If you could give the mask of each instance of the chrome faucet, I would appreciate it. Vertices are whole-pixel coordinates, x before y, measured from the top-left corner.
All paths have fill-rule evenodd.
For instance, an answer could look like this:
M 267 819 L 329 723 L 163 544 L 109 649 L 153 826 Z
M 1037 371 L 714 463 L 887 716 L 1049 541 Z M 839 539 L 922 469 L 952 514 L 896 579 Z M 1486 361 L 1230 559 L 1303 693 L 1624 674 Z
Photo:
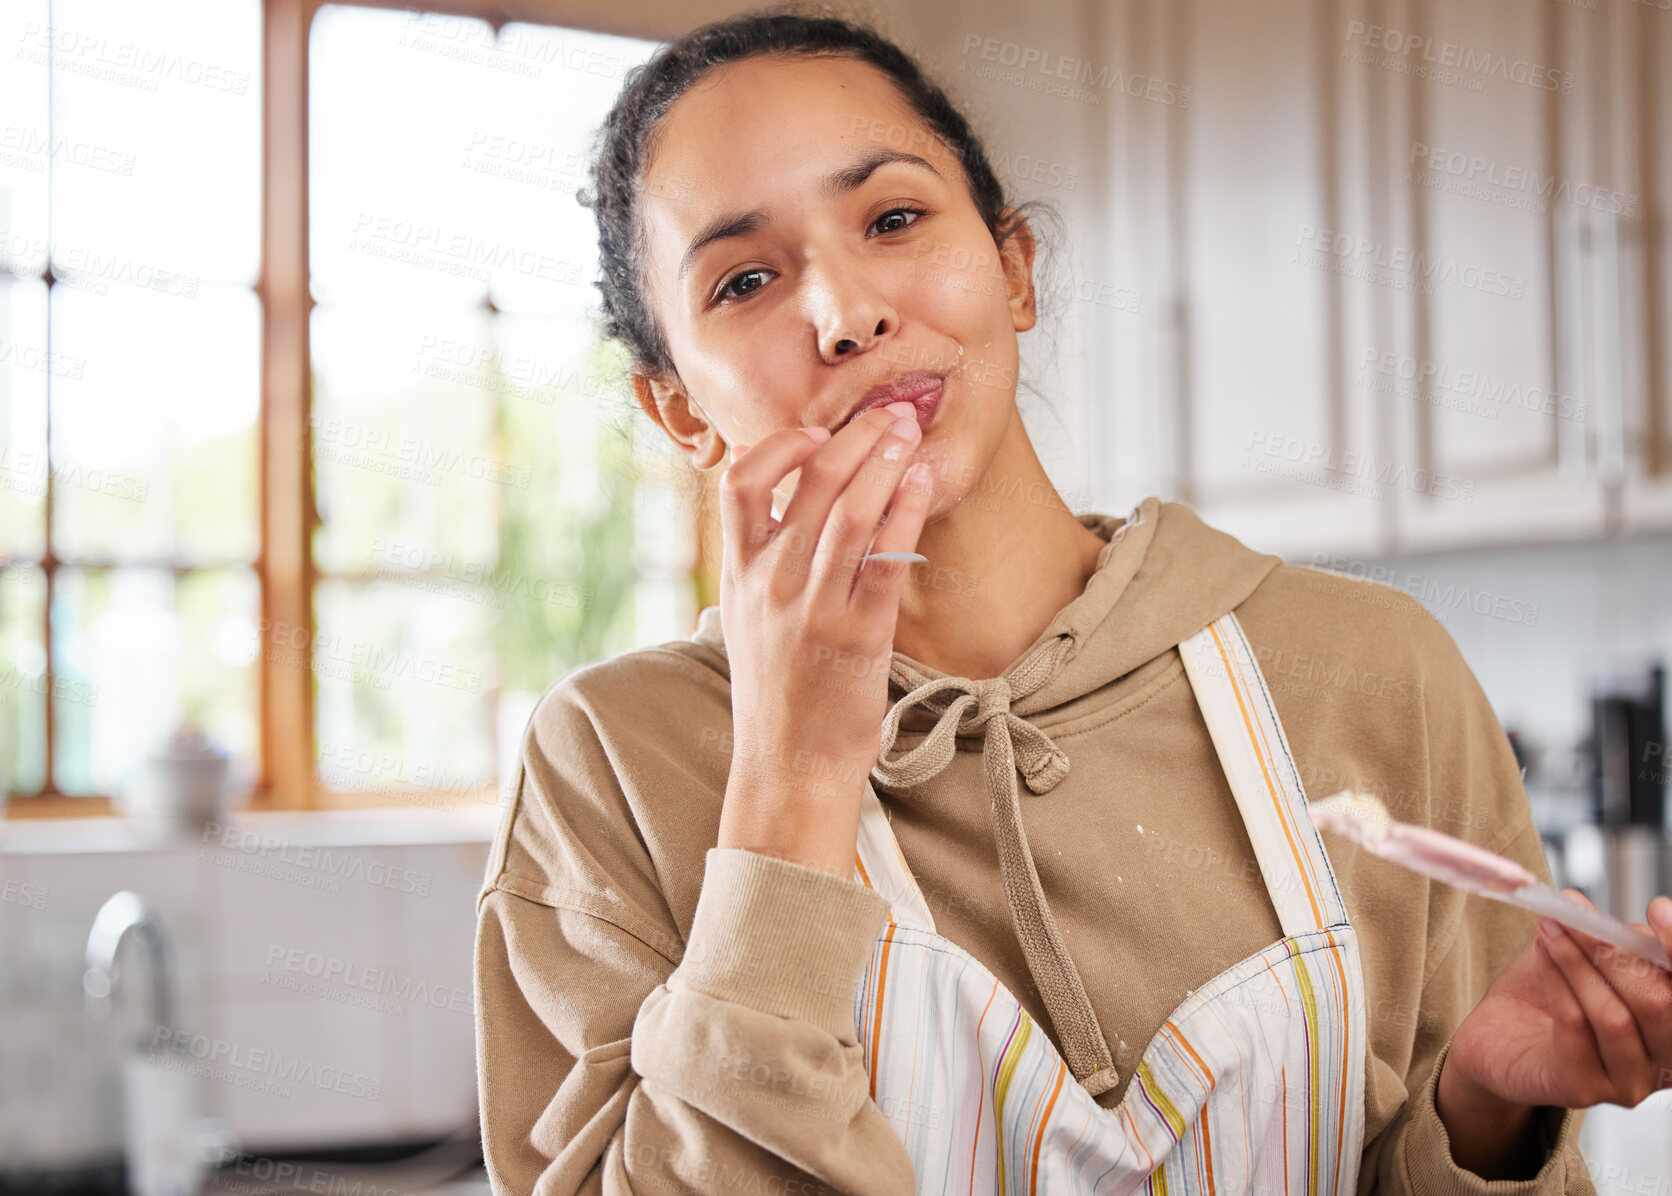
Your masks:
M 168 964 L 167 944 L 159 920 L 137 893 L 125 890 L 112 895 L 99 910 L 94 920 L 86 946 L 83 986 L 87 1011 L 95 1017 L 110 1017 L 114 990 L 121 976 L 116 959 L 124 938 L 132 931 L 145 946 L 150 963 L 152 999 L 149 1039 L 139 1044 L 150 1050 L 163 1029 L 173 1027 L 173 1006 Z
M 201 1118 L 200 1077 L 174 1024 L 167 941 L 157 917 L 138 894 L 125 890 L 112 895 L 97 912 L 86 945 L 83 987 L 87 1012 L 95 1018 L 109 1018 L 120 973 L 117 960 L 123 942 L 131 932 L 143 942 L 151 970 L 150 1030 L 133 1044 L 122 1062 L 123 1132 L 127 1192 L 132 1196 L 194 1196 L 201 1191 L 211 1158 L 231 1158 L 232 1135 L 223 1122 Z

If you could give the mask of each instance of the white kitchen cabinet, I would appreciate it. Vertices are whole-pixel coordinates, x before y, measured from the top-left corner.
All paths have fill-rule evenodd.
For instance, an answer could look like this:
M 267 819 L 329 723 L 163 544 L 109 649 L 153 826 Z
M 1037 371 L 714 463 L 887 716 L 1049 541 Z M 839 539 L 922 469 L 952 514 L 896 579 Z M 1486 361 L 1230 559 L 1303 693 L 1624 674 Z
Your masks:
M 1671 185 L 1672 16 L 1646 5 L 1525 4 L 1522 0 L 1329 5 L 1295 0 L 1184 0 L 1168 5 L 1118 4 L 1101 23 L 1101 51 L 1189 88 L 1189 106 L 1119 105 L 1104 111 L 1110 210 L 1100 268 L 1156 297 L 1140 322 L 1105 319 L 1117 388 L 1117 486 L 1185 499 L 1218 527 L 1291 558 L 1376 556 L 1672 529 L 1672 259 L 1664 232 Z
M 1625 4 L 1615 16 L 1621 30 L 1615 47 L 1623 66 L 1618 149 L 1627 186 L 1640 201 L 1635 219 L 1623 223 L 1619 253 L 1621 342 L 1625 345 L 1621 384 L 1620 444 L 1624 476 L 1619 491 L 1619 519 L 1626 531 L 1672 531 L 1672 240 L 1668 236 L 1672 187 L 1672 61 L 1672 11 L 1660 4 Z
M 1614 219 L 1582 201 L 1600 201 L 1601 210 L 1622 207 L 1616 181 L 1587 151 L 1596 142 L 1598 63 L 1589 51 L 1603 31 L 1603 13 L 1551 4 L 1530 9 L 1516 0 L 1483 0 L 1469 5 L 1424 4 L 1410 13 L 1421 28 L 1383 35 L 1384 46 L 1418 36 L 1427 40 L 1399 58 L 1424 64 L 1429 75 L 1406 74 L 1401 90 L 1410 139 L 1401 147 L 1400 201 L 1408 205 L 1411 252 L 1419 261 L 1409 337 L 1398 353 L 1403 386 L 1389 459 L 1413 480 L 1392 492 L 1400 508 L 1398 548 L 1409 551 L 1594 535 L 1606 527 L 1607 484 L 1598 455 L 1598 431 L 1617 402 L 1619 347 L 1611 312 L 1616 277 L 1611 238 L 1595 231 Z
M 1175 295 L 1170 396 L 1162 401 L 1173 448 L 1173 488 L 1211 523 L 1264 550 L 1295 554 L 1319 543 L 1368 554 L 1386 534 L 1386 514 L 1373 496 L 1331 467 L 1369 455 L 1376 437 L 1374 411 L 1350 383 L 1355 344 L 1363 343 L 1374 310 L 1326 249 L 1336 230 L 1365 222 L 1366 189 L 1342 184 L 1362 174 L 1363 150 L 1341 134 L 1353 116 L 1338 101 L 1342 64 L 1336 57 L 1336 29 L 1321 6 L 1201 2 L 1190 4 L 1178 69 L 1192 86 L 1189 110 L 1166 114 L 1171 208 L 1179 214 L 1166 263 L 1166 287 Z

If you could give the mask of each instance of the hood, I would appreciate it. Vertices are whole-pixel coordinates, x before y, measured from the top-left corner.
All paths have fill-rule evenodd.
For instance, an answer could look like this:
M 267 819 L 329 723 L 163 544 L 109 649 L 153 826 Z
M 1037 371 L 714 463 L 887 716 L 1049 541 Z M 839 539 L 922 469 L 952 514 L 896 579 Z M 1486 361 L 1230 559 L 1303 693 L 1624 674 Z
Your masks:
M 892 655 L 889 707 L 881 728 L 879 758 L 869 777 L 876 789 L 905 798 L 929 782 L 953 760 L 957 737 L 980 737 L 997 853 L 1013 926 L 1067 1062 L 1078 1082 L 1094 1097 L 1119 1086 L 1118 1072 L 1083 984 L 1053 919 L 1023 830 L 1018 775 L 1034 795 L 1048 794 L 1072 768 L 1070 759 L 1029 716 L 1047 712 L 1103 687 L 1170 650 L 1247 599 L 1282 559 L 1254 552 L 1227 534 L 1208 527 L 1188 507 L 1151 497 L 1124 518 L 1088 513 L 1076 518 L 1108 541 L 1082 594 L 1061 609 L 1033 643 L 997 678 L 971 679 L 945 675 L 897 651 Z M 694 639 L 725 657 L 718 605 L 703 609 Z M 926 712 L 924 741 L 898 757 L 891 756 L 904 717 Z

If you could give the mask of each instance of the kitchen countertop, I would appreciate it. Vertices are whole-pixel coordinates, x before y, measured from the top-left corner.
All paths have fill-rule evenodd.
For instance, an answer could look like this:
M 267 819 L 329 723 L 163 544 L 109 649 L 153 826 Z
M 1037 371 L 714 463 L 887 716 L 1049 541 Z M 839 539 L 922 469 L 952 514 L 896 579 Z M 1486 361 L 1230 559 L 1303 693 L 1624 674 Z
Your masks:
M 398 846 L 461 842 L 492 842 L 503 807 L 485 803 L 480 806 L 442 811 L 384 808 L 343 811 L 234 811 L 197 829 L 164 832 L 133 819 L 120 817 L 0 820 L 0 853 L 80 854 L 118 852 L 182 851 L 225 842 L 236 843 L 251 835 L 266 837 L 280 844 L 302 846 Z

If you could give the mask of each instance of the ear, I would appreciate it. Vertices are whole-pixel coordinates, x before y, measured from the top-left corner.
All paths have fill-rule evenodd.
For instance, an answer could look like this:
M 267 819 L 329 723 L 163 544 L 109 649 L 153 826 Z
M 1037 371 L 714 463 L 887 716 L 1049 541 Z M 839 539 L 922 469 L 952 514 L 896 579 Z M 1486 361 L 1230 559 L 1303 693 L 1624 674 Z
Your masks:
M 718 431 L 675 376 L 642 372 L 635 368 L 629 373 L 635 396 L 641 408 L 689 458 L 694 468 L 704 470 L 712 468 L 724 458 L 728 447 Z
M 1001 221 L 1000 232 L 1008 234 L 999 246 L 1000 264 L 1005 276 L 1015 331 L 1021 332 L 1031 329 L 1036 324 L 1036 295 L 1033 273 L 1036 244 L 1028 221 L 1015 209 L 1007 209 Z

